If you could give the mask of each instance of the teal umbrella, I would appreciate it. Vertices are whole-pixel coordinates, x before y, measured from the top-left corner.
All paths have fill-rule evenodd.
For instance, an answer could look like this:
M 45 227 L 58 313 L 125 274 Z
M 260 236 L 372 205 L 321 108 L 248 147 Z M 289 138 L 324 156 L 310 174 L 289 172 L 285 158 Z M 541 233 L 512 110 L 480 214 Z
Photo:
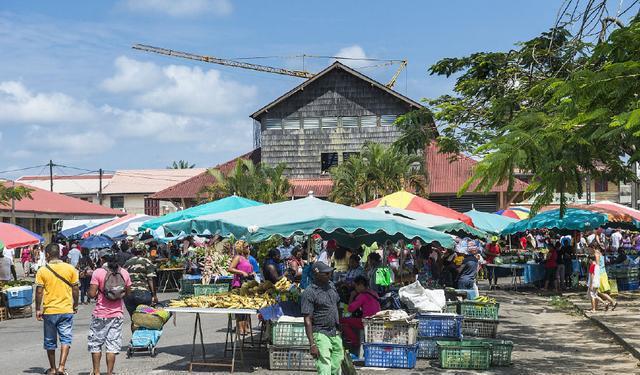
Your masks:
M 386 215 L 366 211 L 318 199 L 313 196 L 301 199 L 247 208 L 166 224 L 163 226 L 166 232 L 177 233 L 181 232 L 202 234 L 206 229 L 211 233 L 226 236 L 232 234 L 237 238 L 243 238 L 251 242 L 260 242 L 268 239 L 275 235 L 287 237 L 297 234 L 309 235 L 318 232 L 326 239 L 334 238 L 343 245 L 353 247 L 378 241 L 402 239 L 409 240 L 418 238 L 427 243 L 438 242 L 445 247 L 453 247 L 454 243 L 450 235 Z
M 461 237 L 470 236 L 483 239 L 489 237 L 488 233 L 482 230 L 470 226 L 461 221 L 451 218 L 418 212 L 400 208 L 381 206 L 366 208 L 367 211 L 381 213 L 391 215 L 395 217 L 402 218 L 434 230 L 454 234 Z
M 474 209 L 465 213 L 465 215 L 471 217 L 475 226 L 480 229 L 486 232 L 493 234 L 498 234 L 502 232 L 508 225 L 519 221 L 513 218 L 492 213 L 481 212 Z
M 232 196 L 172 213 L 146 221 L 139 227 L 140 232 L 149 229 L 154 230 L 163 225 L 172 222 L 195 218 L 200 216 L 224 212 L 254 206 L 262 205 L 263 203 L 236 196 Z
M 560 210 L 556 209 L 540 213 L 529 219 L 519 221 L 508 225 L 501 233 L 504 235 L 513 234 L 533 229 L 544 229 L 575 230 L 581 231 L 592 230 L 604 225 L 608 222 L 608 217 L 606 214 L 573 208 L 567 208 L 563 217 L 560 219 Z

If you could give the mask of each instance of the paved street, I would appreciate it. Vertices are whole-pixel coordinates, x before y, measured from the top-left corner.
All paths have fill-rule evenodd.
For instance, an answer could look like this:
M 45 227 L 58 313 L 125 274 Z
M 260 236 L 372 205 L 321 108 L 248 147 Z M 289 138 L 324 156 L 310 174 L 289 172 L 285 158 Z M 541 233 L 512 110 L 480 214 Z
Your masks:
M 549 306 L 549 298 L 530 293 L 497 292 L 493 294 L 501 303 L 501 321 L 498 337 L 514 341 L 515 345 L 513 356 L 514 366 L 490 371 L 485 373 L 508 374 L 538 374 L 542 373 L 565 374 L 588 373 L 640 373 L 636 365 L 637 361 L 600 329 L 587 319 L 577 314 L 572 315 Z M 126 360 L 124 353 L 117 358 L 116 371 L 120 374 L 185 374 L 187 358 L 190 352 L 194 317 L 190 315 L 178 315 L 175 327 L 171 321 L 166 325 L 164 334 L 159 343 L 159 355 L 155 358 L 142 354 Z M 45 353 L 42 349 L 42 336 L 41 323 L 33 319 L 17 319 L 0 323 L 0 336 L 3 341 L 3 349 L 0 353 L 0 360 L 3 365 L 2 374 L 41 374 L 46 366 Z M 68 364 L 70 374 L 89 374 L 90 360 L 86 348 L 88 324 L 92 306 L 81 306 L 75 322 L 74 341 Z M 226 321 L 223 317 L 202 316 L 207 351 L 221 357 L 224 341 Z M 238 367 L 240 373 L 267 374 L 268 361 L 266 352 L 246 354 L 246 362 Z M 415 370 L 385 370 L 393 374 L 444 373 L 441 369 L 431 367 L 429 361 L 421 360 Z M 380 370 L 361 369 L 362 374 L 380 374 Z M 200 368 L 195 370 L 208 374 L 211 369 Z M 123 344 L 129 341 L 128 329 L 124 336 Z M 449 373 L 476 373 L 472 372 L 450 371 Z M 170 298 L 173 294 L 164 294 L 163 298 Z

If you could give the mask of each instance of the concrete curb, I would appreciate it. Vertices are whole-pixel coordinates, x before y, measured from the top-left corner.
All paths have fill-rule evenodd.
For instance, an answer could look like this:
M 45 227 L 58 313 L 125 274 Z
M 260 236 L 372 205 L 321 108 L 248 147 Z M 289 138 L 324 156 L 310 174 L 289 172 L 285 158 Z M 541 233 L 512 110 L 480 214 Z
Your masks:
M 579 306 L 570 299 L 566 299 L 571 303 L 575 310 L 579 311 L 584 317 L 588 319 L 608 334 L 619 344 L 627 351 L 636 358 L 636 360 L 640 361 L 640 351 L 628 342 L 596 317 L 588 315 L 585 310 Z

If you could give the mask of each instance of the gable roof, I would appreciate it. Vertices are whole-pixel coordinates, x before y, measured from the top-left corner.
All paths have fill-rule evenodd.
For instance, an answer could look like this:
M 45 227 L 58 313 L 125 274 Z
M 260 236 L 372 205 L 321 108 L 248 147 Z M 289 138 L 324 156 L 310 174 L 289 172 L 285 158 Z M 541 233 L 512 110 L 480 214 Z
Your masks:
M 478 162 L 471 158 L 462 154 L 456 155 L 444 153 L 440 153 L 438 147 L 434 141 L 425 149 L 425 167 L 429 175 L 429 181 L 427 189 L 430 194 L 449 194 L 456 193 L 465 182 L 471 177 Z M 513 191 L 518 192 L 524 191 L 528 185 L 521 180 L 515 179 Z M 507 192 L 507 182 L 492 187 L 491 192 Z M 477 184 L 473 184 L 467 192 L 471 194 Z M 451 163 L 450 160 L 453 156 L 457 157 Z
M 92 216 L 121 216 L 126 214 L 124 212 L 88 202 L 83 200 L 71 197 L 35 187 L 30 186 L 16 182 L 16 186 L 25 186 L 34 190 L 31 193 L 32 199 L 26 198 L 15 202 L 15 212 L 28 212 L 46 214 L 75 215 Z M 11 211 L 11 204 L 7 205 L 0 205 L 0 211 Z
M 204 186 L 210 185 L 216 182 L 215 177 L 213 176 L 205 170 L 205 171 L 197 175 L 168 187 L 150 196 L 149 198 L 161 200 L 184 199 L 196 199 L 199 193 Z M 247 153 L 226 162 L 213 167 L 213 169 L 219 169 L 223 174 L 227 173 L 234 168 L 237 160 L 240 159 L 247 159 L 256 163 L 260 162 L 260 155 L 261 149 L 257 148 Z
M 341 69 L 365 81 L 391 95 L 405 102 L 416 109 L 423 108 L 421 104 L 387 87 L 383 84 L 337 61 L 328 67 L 281 96 L 250 115 L 250 117 L 255 119 L 261 115 L 303 89 L 310 84 L 321 78 L 328 73 L 336 69 Z
M 81 195 L 98 194 L 100 183 L 100 176 L 96 174 L 89 174 L 91 175 L 69 176 L 53 175 L 53 188 L 54 192 L 64 194 L 72 194 Z M 50 189 L 50 176 L 22 176 L 15 181 L 31 186 L 40 188 L 46 190 Z M 113 176 L 112 174 L 104 174 L 102 177 L 102 182 L 104 188 Z
M 125 194 L 129 193 L 148 194 L 152 194 L 162 190 L 200 174 L 207 170 L 203 168 L 193 168 L 191 169 L 162 169 L 140 170 L 120 170 L 116 172 L 103 190 L 103 194 Z

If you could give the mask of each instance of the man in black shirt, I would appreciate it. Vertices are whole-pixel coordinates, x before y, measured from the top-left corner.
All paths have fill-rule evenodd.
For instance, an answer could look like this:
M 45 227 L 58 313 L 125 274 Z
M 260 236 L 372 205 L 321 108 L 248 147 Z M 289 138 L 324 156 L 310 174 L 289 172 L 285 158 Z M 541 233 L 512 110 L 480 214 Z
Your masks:
M 301 309 L 304 316 L 305 330 L 311 346 L 310 353 L 315 359 L 317 373 L 321 375 L 339 375 L 344 354 L 341 338 L 337 330 L 339 323 L 338 305 L 339 301 L 339 295 L 334 285 L 330 280 L 333 269 L 324 263 L 319 261 L 313 264 L 312 269 L 314 281 L 303 293 L 301 297 Z

